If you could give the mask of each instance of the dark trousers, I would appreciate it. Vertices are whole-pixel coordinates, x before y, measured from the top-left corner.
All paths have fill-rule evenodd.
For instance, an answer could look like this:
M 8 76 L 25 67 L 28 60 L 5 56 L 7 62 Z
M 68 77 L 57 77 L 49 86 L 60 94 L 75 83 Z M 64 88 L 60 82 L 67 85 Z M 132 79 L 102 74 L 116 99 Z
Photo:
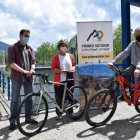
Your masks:
M 64 90 L 64 86 L 62 85 L 58 86 L 54 86 L 55 94 L 56 103 L 60 106 L 61 109 L 62 106 L 62 101 Z M 67 83 L 67 87 L 68 89 L 74 85 L 74 81 L 72 80 Z M 67 101 L 72 102 L 72 99 L 70 95 L 69 97 L 69 93 L 66 92 L 66 95 L 65 100 L 69 100 Z M 58 116 L 63 114 L 56 108 L 56 113 Z M 68 110 L 70 111 L 68 112 L 71 112 L 72 114 L 73 110 L 72 108 Z
M 123 69 L 122 78 L 123 76 L 126 80 L 126 78 L 130 78 L 134 77 L 134 72 L 136 68 L 134 65 L 131 65 L 131 66 L 127 68 L 124 70 Z M 128 86 L 125 82 L 124 84 L 124 88 L 128 87 Z

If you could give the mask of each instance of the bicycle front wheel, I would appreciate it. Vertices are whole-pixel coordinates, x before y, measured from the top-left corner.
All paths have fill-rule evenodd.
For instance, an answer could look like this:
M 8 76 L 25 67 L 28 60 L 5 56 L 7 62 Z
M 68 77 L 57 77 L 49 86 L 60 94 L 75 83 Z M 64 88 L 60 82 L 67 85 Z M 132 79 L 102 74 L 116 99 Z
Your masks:
M 74 106 L 69 110 L 72 110 L 72 112 L 68 110 L 69 111 L 66 111 L 67 116 L 71 119 L 76 120 L 80 118 L 84 114 L 84 110 L 87 102 L 87 96 L 85 90 L 80 86 L 76 85 L 72 87 L 71 86 L 70 91 L 73 93 L 72 98 L 73 96 L 71 104 L 72 105 Z
M 96 92 L 95 92 L 89 100 L 86 107 L 85 112 L 85 118 L 88 124 L 92 126 L 96 126 L 95 127 L 103 125 L 109 121 L 112 117 L 116 109 L 117 105 L 117 98 L 115 94 L 113 93 L 108 89 L 102 89 L 104 90 L 100 90 Z
M 137 98 L 137 102 L 139 102 L 139 104 L 135 104 L 135 108 L 138 113 L 140 113 L 140 102 Z M 139 97 L 138 96 L 138 98 L 139 98 Z
M 17 111 L 17 126 L 20 132 L 25 135 L 28 136 L 32 136 L 38 133 L 43 127 L 44 126 L 47 119 L 48 113 L 48 105 L 45 97 L 42 94 L 42 98 L 41 98 L 39 93 L 31 93 L 25 97 L 20 104 Z M 24 120 L 27 119 L 31 119 L 35 120 L 33 124 L 33 122 L 28 122 Z

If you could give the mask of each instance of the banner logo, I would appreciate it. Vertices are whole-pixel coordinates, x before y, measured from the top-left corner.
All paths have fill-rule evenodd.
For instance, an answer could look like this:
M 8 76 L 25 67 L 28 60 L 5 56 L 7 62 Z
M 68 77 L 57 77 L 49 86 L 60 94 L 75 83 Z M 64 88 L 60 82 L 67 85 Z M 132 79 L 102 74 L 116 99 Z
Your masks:
M 92 34 L 91 32 L 88 38 L 87 39 L 88 42 L 90 38 L 93 34 L 94 36 L 92 37 L 97 37 L 99 40 L 100 41 L 103 36 L 103 32 L 101 31 L 99 31 L 93 30 Z M 101 36 L 99 36 L 99 33 L 101 33 Z M 95 32 L 96 35 L 94 35 Z

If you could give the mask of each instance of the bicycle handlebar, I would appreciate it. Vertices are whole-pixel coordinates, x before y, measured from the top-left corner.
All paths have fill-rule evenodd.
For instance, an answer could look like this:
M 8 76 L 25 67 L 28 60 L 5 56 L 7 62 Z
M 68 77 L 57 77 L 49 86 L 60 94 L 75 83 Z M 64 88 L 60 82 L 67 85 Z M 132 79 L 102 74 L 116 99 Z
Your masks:
M 48 84 L 53 84 L 53 82 L 48 81 L 48 78 L 49 74 L 45 74 L 37 73 L 32 73 L 31 76 L 33 75 L 37 76 L 41 76 L 44 81 L 45 84 L 45 80 Z M 32 82 L 28 79 L 30 78 L 28 76 L 27 78 L 25 73 L 21 73 L 23 74 L 21 75 L 25 77 L 27 81 Z M 67 75 L 75 72 L 76 71 L 64 71 L 68 74 Z M 67 81 L 67 80 L 66 79 L 66 81 Z
M 133 73 L 135 72 L 131 72 L 127 71 L 129 72 L 123 71 L 122 71 L 113 65 L 111 65 L 110 68 L 111 69 L 114 71 L 115 71 L 120 74 L 125 73 L 135 74 Z
M 114 71 L 117 71 L 119 73 L 123 72 L 122 71 L 118 69 L 118 68 L 113 65 L 111 65 L 110 68 L 111 69 Z
M 44 81 L 45 84 L 45 79 L 47 83 L 50 84 L 54 84 L 50 82 L 49 83 L 48 78 L 49 74 L 45 74 L 37 73 L 32 73 L 32 75 L 39 76 L 41 76 Z M 27 81 L 31 82 L 28 77 L 25 76 L 27 75 L 23 73 L 22 75 L 25 77 Z

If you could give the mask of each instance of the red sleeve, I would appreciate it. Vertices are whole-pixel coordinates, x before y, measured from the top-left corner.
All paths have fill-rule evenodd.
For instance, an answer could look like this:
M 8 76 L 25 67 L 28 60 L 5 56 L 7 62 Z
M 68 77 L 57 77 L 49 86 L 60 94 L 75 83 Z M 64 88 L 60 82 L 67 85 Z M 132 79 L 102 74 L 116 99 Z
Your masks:
M 51 67 L 51 69 L 54 73 L 54 69 L 57 68 L 57 63 L 58 65 L 57 61 L 58 57 L 57 59 L 58 55 L 57 53 L 56 56 L 55 54 L 52 60 Z
M 75 65 L 74 59 L 72 54 L 69 54 L 72 62 L 72 66 L 76 66 Z
M 9 45 L 8 52 L 8 61 L 9 67 L 11 63 L 15 63 L 16 55 L 12 44 L 10 47 Z

